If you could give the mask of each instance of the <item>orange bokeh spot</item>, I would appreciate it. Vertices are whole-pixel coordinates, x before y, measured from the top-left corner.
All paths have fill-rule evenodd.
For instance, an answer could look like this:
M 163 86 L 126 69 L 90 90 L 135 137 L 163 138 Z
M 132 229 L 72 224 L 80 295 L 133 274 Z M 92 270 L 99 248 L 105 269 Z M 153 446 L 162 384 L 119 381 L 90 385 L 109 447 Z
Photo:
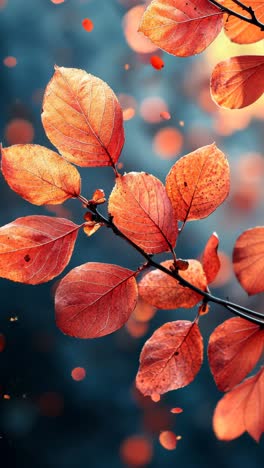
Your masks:
M 0 352 L 4 352 L 2 351 L 4 350 L 6 345 L 6 341 L 5 337 L 1 332 L 0 335 Z
M 13 56 L 8 56 L 6 57 L 5 57 L 3 61 L 4 65 L 8 67 L 8 68 L 12 68 L 16 66 L 17 64 L 17 59 Z
M 134 319 L 138 321 L 139 322 L 147 322 L 155 315 L 156 311 L 156 309 L 151 305 L 139 298 L 135 309 L 134 310 L 132 315 Z
M 73 369 L 71 373 L 72 379 L 76 381 L 80 381 L 83 380 L 86 376 L 86 370 L 84 368 L 80 367 L 77 367 Z
M 11 398 L 9 394 L 4 394 L 3 397 L 3 399 L 10 400 Z
M 126 328 L 129 334 L 134 338 L 139 338 L 143 336 L 147 333 L 148 329 L 148 324 L 144 322 L 140 322 L 136 320 L 132 317 L 130 317 L 126 324 Z
M 171 413 L 176 414 L 181 414 L 183 411 L 183 409 L 179 407 L 176 407 L 171 409 Z
M 32 142 L 34 137 L 34 129 L 32 124 L 28 121 L 24 119 L 19 118 L 15 118 L 8 123 L 5 129 L 5 137 L 7 141 L 10 145 L 17 144 L 26 144 Z
M 93 21 L 91 19 L 87 18 L 85 18 L 84 20 L 83 18 L 82 24 L 83 28 L 88 32 L 91 32 L 93 30 L 94 26 Z
M 160 113 L 160 117 L 164 120 L 170 120 L 171 118 L 171 116 L 169 112 L 164 111 Z
M 136 100 L 132 96 L 122 93 L 118 95 L 118 99 L 123 111 L 123 116 L 124 120 L 129 120 L 133 118 L 135 114 L 137 105 Z
M 159 130 L 156 134 L 153 141 L 154 151 L 160 156 L 166 159 L 174 158 L 179 153 L 182 148 L 183 143 L 183 139 L 182 135 L 178 129 L 170 127 L 166 127 Z
M 44 416 L 51 417 L 56 417 L 60 415 L 63 411 L 64 405 L 64 401 L 61 395 L 55 392 L 48 392 L 41 394 L 38 400 L 38 404 L 40 411 Z
M 160 398 L 160 394 L 156 393 L 153 393 L 151 396 L 152 401 L 156 403 L 160 401 L 161 397 Z
M 152 459 L 153 454 L 153 450 L 152 445 L 149 439 L 144 436 L 135 435 L 129 437 L 122 442 L 120 448 L 120 457 L 122 462 L 126 465 L 133 467 L 144 467 L 150 463 Z
M 233 270 L 233 268 L 231 260 L 227 254 L 222 251 L 218 251 L 218 256 L 220 260 L 220 269 L 215 279 L 210 285 L 210 287 L 220 287 L 227 283 L 231 279 Z
M 151 62 L 152 67 L 158 70 L 161 70 L 164 66 L 164 62 L 160 56 L 156 55 L 152 55 L 150 59 L 150 64 Z
M 131 49 L 137 52 L 142 53 L 151 53 L 157 50 L 157 46 L 156 46 L 147 38 L 142 33 L 138 32 L 139 24 L 142 18 L 143 14 L 145 10 L 145 5 L 137 5 L 129 10 L 125 15 L 123 19 L 123 27 L 126 40 Z
M 51 0 L 51 2 L 55 4 L 59 4 L 64 3 L 65 0 Z
M 177 442 L 177 438 L 175 434 L 171 431 L 162 431 L 159 437 L 159 441 L 163 448 L 164 448 L 168 450 L 173 450 L 176 448 Z
M 163 119 L 161 116 L 161 114 L 168 111 L 167 105 L 164 100 L 160 97 L 154 96 L 150 97 L 148 97 L 143 100 L 140 106 L 140 113 L 143 119 L 147 122 L 152 124 L 161 122 Z

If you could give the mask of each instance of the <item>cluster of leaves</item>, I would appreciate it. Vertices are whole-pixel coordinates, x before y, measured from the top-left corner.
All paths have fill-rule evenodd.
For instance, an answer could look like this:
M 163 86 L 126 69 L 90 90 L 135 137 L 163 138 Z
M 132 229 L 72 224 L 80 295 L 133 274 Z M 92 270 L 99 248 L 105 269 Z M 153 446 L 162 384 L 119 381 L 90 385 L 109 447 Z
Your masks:
M 44 94 L 42 121 L 49 140 L 57 147 L 59 154 L 39 145 L 16 145 L 2 149 L 2 173 L 10 188 L 34 205 L 59 204 L 70 198 L 78 199 L 86 210 L 83 223 L 78 225 L 67 219 L 44 216 L 29 216 L 18 219 L 0 228 L 0 277 L 28 284 L 39 284 L 51 280 L 62 272 L 70 260 L 79 229 L 83 228 L 88 237 L 102 226 L 110 228 L 142 254 L 146 262 L 134 271 L 115 265 L 89 262 L 71 270 L 60 282 L 55 295 L 56 323 L 63 333 L 80 338 L 95 338 L 114 332 L 124 325 L 135 308 L 139 295 L 145 301 L 160 309 L 190 308 L 198 304 L 198 312 L 194 321 L 179 320 L 165 324 L 154 333 L 144 346 L 140 358 L 140 365 L 136 381 L 138 389 L 145 395 L 158 395 L 188 385 L 199 371 L 203 360 L 203 341 L 199 326 L 199 317 L 207 311 L 209 300 L 222 304 L 229 310 L 243 316 L 244 308 L 211 295 L 208 286 L 215 278 L 220 266 L 217 250 L 219 241 L 215 233 L 208 239 L 201 261 L 194 259 L 184 260 L 177 258 L 174 248 L 186 222 L 207 217 L 225 200 L 229 192 L 230 179 L 228 162 L 225 156 L 214 144 L 200 148 L 178 160 L 171 168 L 164 184 L 151 174 L 132 172 L 122 175 L 118 173 L 116 167 L 124 142 L 122 109 L 113 91 L 102 80 L 78 69 L 57 68 Z M 214 418 L 214 426 L 217 436 L 222 439 L 231 439 L 238 436 L 246 430 L 258 441 L 263 429 L 264 368 L 255 376 L 240 383 L 259 361 L 264 346 L 264 332 L 259 324 L 236 317 L 223 323 L 211 335 L 208 351 L 210 366 L 218 388 L 228 392 L 217 406 Z M 234 269 L 240 283 L 250 295 L 264 290 L 261 269 L 263 264 L 264 228 L 258 227 L 244 232 L 237 241 L 234 250 Z M 108 201 L 108 219 L 98 212 L 98 205 L 106 202 L 103 190 L 97 189 L 89 201 L 81 193 L 81 182 L 79 172 L 71 163 L 85 167 L 112 166 L 115 176 L 115 184 Z M 169 251 L 171 258 L 159 264 L 153 260 L 153 255 Z M 256 323 L 258 314 L 253 312 L 247 316 Z
M 264 39 L 264 25 L 262 21 L 264 17 L 264 2 L 260 0 L 246 0 L 242 2 L 238 0 L 153 0 L 143 15 L 139 30 L 143 33 L 157 46 L 167 52 L 176 56 L 184 57 L 193 55 L 203 52 L 219 34 L 222 29 L 231 41 L 240 44 L 251 44 Z M 264 93 L 264 83 L 262 77 L 264 73 L 264 56 L 256 55 L 243 55 L 230 58 L 217 64 L 212 73 L 211 80 L 211 95 L 215 102 L 221 106 L 232 109 L 245 107 L 256 101 Z

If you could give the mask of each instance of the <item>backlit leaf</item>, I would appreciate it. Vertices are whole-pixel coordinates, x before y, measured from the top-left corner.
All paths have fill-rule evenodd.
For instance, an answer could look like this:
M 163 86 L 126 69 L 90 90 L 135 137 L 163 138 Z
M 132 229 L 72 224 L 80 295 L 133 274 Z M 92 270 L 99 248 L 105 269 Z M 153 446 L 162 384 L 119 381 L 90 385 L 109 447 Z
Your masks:
M 143 276 L 139 284 L 139 292 L 141 297 L 147 302 L 160 309 L 173 309 L 181 307 L 186 308 L 190 308 L 192 307 L 202 300 L 202 296 L 193 291 L 187 287 L 181 286 L 177 280 L 157 269 L 156 269 Z M 200 262 L 196 260 L 188 260 L 189 265 L 187 270 L 179 271 L 179 275 L 186 280 L 200 289 L 205 290 L 207 286 L 206 278 Z M 168 260 L 160 263 L 169 270 L 174 261 Z
M 139 29 L 142 32 L 156 45 L 167 52 L 177 56 L 188 56 L 200 53 L 209 46 L 209 45 L 218 35 L 222 27 L 222 20 L 223 14 L 218 8 L 211 4 L 206 0 L 200 0 L 199 2 L 192 0 L 185 1 L 181 0 L 153 0 L 144 13 Z
M 30 284 L 37 284 L 49 281 L 61 273 L 67 265 L 70 260 L 78 232 L 79 226 L 69 220 L 61 218 L 54 218 L 46 216 L 27 216 L 16 220 L 0 228 L 0 277 L 6 278 L 15 281 Z
M 264 56 L 246 55 L 229 58 L 217 64 L 213 71 L 211 78 L 211 94 L 214 101 L 220 106 L 231 109 L 236 109 L 248 106 L 256 101 L 264 92 L 264 82 L 263 78 L 264 70 Z
M 249 378 L 225 395 L 219 402 L 216 407 L 213 419 L 213 425 L 215 433 L 218 439 L 225 440 L 232 440 L 240 436 L 246 431 L 258 442 L 264 430 L 264 369 L 262 368 L 256 375 Z
M 111 166 L 116 163 L 120 155 L 124 142 L 123 118 L 121 107 L 115 95 L 109 86 L 100 79 L 87 73 L 83 70 L 71 68 L 56 67 L 54 75 L 46 89 L 43 102 L 42 122 L 48 137 L 66 159 L 80 166 Z
M 207 280 L 208 284 L 212 283 L 217 275 L 221 266 L 217 251 L 218 251 L 219 241 L 218 235 L 215 233 L 213 233 L 208 240 L 203 253 L 202 258 L 202 263 L 203 267 Z
M 174 219 L 172 206 L 166 192 L 165 188 L 160 180 L 149 174 L 143 173 L 132 172 L 117 178 L 115 186 L 110 196 L 108 209 L 109 213 L 113 218 L 114 223 L 121 232 L 146 252 L 151 254 L 158 253 L 170 250 L 175 245 L 177 234 L 177 224 Z
M 258 325 L 238 317 L 236 317 L 225 321 L 214 330 L 210 337 L 208 348 L 208 357 L 211 370 L 218 389 L 222 391 L 226 391 L 231 389 L 242 381 L 249 373 L 254 368 L 262 354 L 264 347 L 264 330 Z
M 41 145 L 16 145 L 2 149 L 2 172 L 11 189 L 30 202 L 37 205 L 50 204 L 59 204 L 72 197 L 77 197 L 80 193 L 80 176 L 76 168 L 67 162 L 60 156 L 54 152 L 42 146 Z
M 259 27 L 249 23 L 229 14 L 224 14 L 224 29 L 226 34 L 232 42 L 240 44 L 249 44 L 257 42 L 264 39 L 264 32 Z M 264 4 L 263 0 L 243 0 L 243 5 L 247 6 L 252 8 L 257 18 L 260 22 L 264 22 Z M 239 13 L 244 17 L 251 18 L 251 15 L 244 9 L 239 6 L 232 0 L 222 0 L 221 3 L 223 6 L 228 8 Z
M 114 265 L 90 262 L 75 268 L 68 273 L 62 280 L 57 288 L 55 298 L 56 320 L 57 325 L 64 334 L 80 338 L 95 338 L 110 334 L 123 326 L 126 322 L 136 306 L 137 298 L 137 285 L 134 276 L 136 272 Z
M 140 355 L 140 365 L 136 380 L 137 387 L 145 396 L 155 393 L 162 394 L 175 389 L 181 388 L 191 383 L 200 369 L 203 358 L 203 341 L 197 324 L 186 320 L 170 322 L 165 324 L 157 330 L 145 344 Z
M 264 227 L 254 227 L 256 228 L 249 229 L 242 233 L 235 243 L 233 254 L 233 262 L 234 270 L 238 280 L 247 293 L 250 295 L 256 294 L 264 291 Z
M 204 218 L 211 214 L 224 201 L 228 195 L 230 186 L 230 176 L 229 165 L 224 153 L 217 148 L 215 143 L 198 149 L 181 158 L 174 164 L 169 173 L 166 180 L 166 189 L 173 206 L 175 214 L 177 220 L 188 221 Z

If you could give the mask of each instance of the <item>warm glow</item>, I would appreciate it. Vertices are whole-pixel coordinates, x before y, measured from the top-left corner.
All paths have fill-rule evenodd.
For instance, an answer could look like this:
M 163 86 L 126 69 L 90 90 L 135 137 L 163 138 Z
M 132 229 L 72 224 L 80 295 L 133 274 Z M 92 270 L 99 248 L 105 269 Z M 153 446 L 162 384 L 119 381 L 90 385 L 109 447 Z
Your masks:
M 82 367 L 75 367 L 71 372 L 72 379 L 76 381 L 83 381 L 86 376 L 86 370 Z
M 15 118 L 8 123 L 5 129 L 5 137 L 7 141 L 10 145 L 19 144 L 24 144 L 31 143 L 34 138 L 34 129 L 32 123 L 24 119 L 19 118 Z
M 136 52 L 143 53 L 151 53 L 157 50 L 157 46 L 156 46 L 140 32 L 138 32 L 138 28 L 143 14 L 145 10 L 145 5 L 137 5 L 129 10 L 125 15 L 123 21 L 123 27 L 126 40 L 131 49 L 132 49 Z
M 152 459 L 153 452 L 152 445 L 148 438 L 139 435 L 135 435 L 129 437 L 122 442 L 120 448 L 120 456 L 122 463 L 131 467 L 144 467 L 150 463 Z
M 159 130 L 156 134 L 153 141 L 154 151 L 160 156 L 166 159 L 169 159 L 177 156 L 180 151 L 181 151 L 183 143 L 183 139 L 182 135 L 178 129 L 170 127 L 166 127 Z

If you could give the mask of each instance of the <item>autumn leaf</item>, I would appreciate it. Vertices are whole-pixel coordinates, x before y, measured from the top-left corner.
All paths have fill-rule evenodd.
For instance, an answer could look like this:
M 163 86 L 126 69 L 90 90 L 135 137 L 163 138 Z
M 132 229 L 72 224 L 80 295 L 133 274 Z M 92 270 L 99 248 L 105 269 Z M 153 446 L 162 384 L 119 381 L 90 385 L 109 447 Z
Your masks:
M 46 216 L 27 216 L 16 220 L 0 228 L 0 277 L 6 278 L 11 280 L 28 284 L 38 284 L 49 281 L 61 273 L 70 261 L 78 231 L 80 227 L 69 220 L 61 218 L 54 218 Z
M 137 285 L 135 279 L 135 272 L 119 266 L 101 263 L 90 262 L 75 268 L 68 273 L 62 280 L 57 288 L 55 298 L 56 320 L 57 325 L 64 334 L 80 338 L 95 338 L 110 334 L 123 326 L 126 322 L 136 306 L 137 298 Z
M 249 295 L 257 294 L 264 291 L 264 227 L 254 227 L 243 232 L 236 241 L 233 252 L 233 264 L 235 273 L 240 284 Z
M 183 286 L 175 279 L 158 269 L 155 269 L 143 276 L 139 284 L 139 292 L 143 300 L 160 309 L 175 309 L 181 307 L 186 308 L 190 308 L 194 306 L 202 300 L 202 296 L 188 288 Z M 189 265 L 187 270 L 179 271 L 179 275 L 193 285 L 202 290 L 206 290 L 207 284 L 206 278 L 200 262 L 196 260 L 188 260 Z M 173 266 L 173 261 L 168 260 L 161 263 L 161 265 L 168 269 Z
M 213 71 L 211 78 L 211 94 L 214 101 L 220 106 L 225 108 L 234 109 L 242 108 L 248 106 L 256 101 L 264 92 L 264 82 L 263 78 L 264 70 L 264 56 L 245 55 L 230 58 L 217 64 Z
M 207 280 L 208 284 L 212 283 L 216 277 L 219 271 L 221 265 L 220 260 L 217 253 L 219 244 L 219 239 L 217 234 L 213 233 L 208 240 L 202 255 L 202 264 Z
M 220 391 L 226 391 L 231 389 L 242 381 L 256 365 L 262 354 L 264 347 L 264 330 L 258 325 L 238 317 L 227 320 L 218 326 L 213 332 L 210 337 L 208 348 L 208 357 L 211 370 L 217 386 Z
M 154 393 L 161 394 L 183 387 L 192 382 L 196 375 L 200 370 L 203 358 L 203 342 L 198 325 L 192 322 L 184 320 L 169 322 L 160 327 L 145 344 L 140 355 L 140 365 L 136 380 L 136 387 L 146 396 Z
M 226 34 L 232 42 L 240 44 L 249 44 L 257 42 L 264 39 L 264 32 L 257 26 L 248 22 L 242 20 L 237 17 L 228 14 L 224 14 L 224 29 Z M 247 7 L 251 7 L 255 14 L 257 19 L 262 23 L 264 19 L 264 4 L 263 0 L 243 0 L 242 4 Z M 240 6 L 236 4 L 233 0 L 222 0 L 220 4 L 229 9 L 238 13 L 244 17 L 251 18 L 251 14 L 244 9 Z
M 2 148 L 2 162 L 1 166 L 4 177 L 11 189 L 28 201 L 36 205 L 51 204 L 59 204 L 72 197 L 77 197 L 80 193 L 80 176 L 76 168 L 67 162 L 60 156 L 56 153 L 42 146 L 29 144 L 27 145 L 16 145 L 6 148 Z
M 121 107 L 115 95 L 109 86 L 100 79 L 79 69 L 59 67 L 55 67 L 55 72 L 46 89 L 43 102 L 42 122 L 48 137 L 66 159 L 80 166 L 112 166 L 118 161 L 124 142 L 123 116 Z
M 174 219 L 172 206 L 165 189 L 160 180 L 149 174 L 143 173 L 132 172 L 117 178 L 115 186 L 110 196 L 108 209 L 109 213 L 113 218 L 113 222 L 123 234 L 146 252 L 150 254 L 158 253 L 170 250 L 175 245 L 176 239 L 178 233 L 176 220 Z
M 191 0 L 187 2 L 180 0 L 153 0 L 145 12 L 139 27 L 139 31 L 144 33 L 153 43 L 162 49 L 171 54 L 182 57 L 197 54 L 205 50 L 221 31 L 223 14 L 218 8 L 211 4 L 206 0 L 195 1 Z
M 264 430 L 264 369 L 262 368 L 256 375 L 247 379 L 224 396 L 217 405 L 214 413 L 213 422 L 214 431 L 218 439 L 223 440 L 232 440 L 240 436 L 246 431 L 258 442 Z
M 228 195 L 230 186 L 230 172 L 228 162 L 224 154 L 217 148 L 215 143 L 198 149 L 179 159 L 172 167 L 166 179 L 166 189 L 174 210 L 176 219 L 181 221 L 201 219 L 206 217 L 212 213 L 225 200 Z

